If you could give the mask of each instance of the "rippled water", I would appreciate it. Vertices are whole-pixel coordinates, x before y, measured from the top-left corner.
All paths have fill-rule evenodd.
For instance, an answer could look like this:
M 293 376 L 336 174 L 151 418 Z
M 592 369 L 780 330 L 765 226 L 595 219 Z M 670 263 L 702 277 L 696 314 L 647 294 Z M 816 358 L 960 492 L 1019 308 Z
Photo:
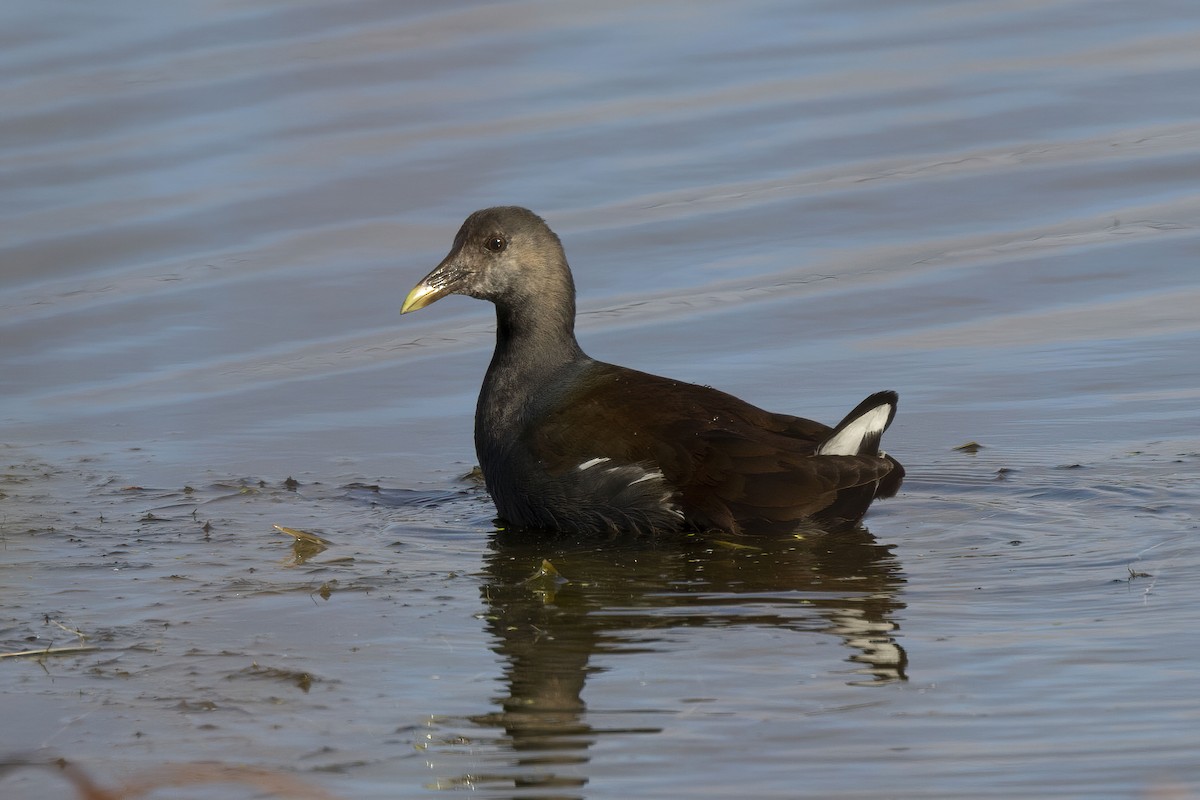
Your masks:
M 81 645 L 96 649 L 0 661 L 0 795 L 18 798 L 72 797 L 61 777 L 27 765 L 64 756 L 107 787 L 195 761 L 263 769 L 348 798 L 419 797 L 464 790 L 488 797 L 1198 797 L 1200 705 L 1195 696 L 1200 440 L 1200 13 L 1191 2 L 1105 0 L 702 4 L 271 2 L 53 6 L 18 0 L 0 12 L 0 651 Z M 402 296 L 442 256 L 466 213 L 499 202 L 531 206 L 562 235 L 580 287 L 580 341 L 593 356 L 724 388 L 764 406 L 832 421 L 873 390 L 897 388 L 903 404 L 886 443 L 911 475 L 899 498 L 877 505 L 863 534 L 730 542 L 703 536 L 669 542 L 541 540 L 495 530 L 488 499 L 470 479 L 472 407 L 493 338 L 490 308 L 459 297 L 400 320 Z M 326 549 L 296 546 L 274 524 L 323 536 Z M 249 797 L 244 786 L 191 787 L 188 796 Z

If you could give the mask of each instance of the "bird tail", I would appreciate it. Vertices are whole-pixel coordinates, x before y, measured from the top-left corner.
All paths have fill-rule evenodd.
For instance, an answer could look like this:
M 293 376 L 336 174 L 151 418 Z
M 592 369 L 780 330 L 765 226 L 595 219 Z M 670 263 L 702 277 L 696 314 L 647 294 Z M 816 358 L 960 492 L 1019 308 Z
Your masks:
M 895 391 L 881 391 L 869 396 L 856 407 L 834 428 L 832 432 L 816 449 L 817 455 L 879 455 L 881 437 L 891 423 L 897 410 L 898 396 Z
M 851 527 L 859 523 L 873 499 L 895 496 L 905 476 L 904 468 L 893 458 L 880 450 L 880 440 L 895 416 L 899 396 L 891 390 L 872 394 L 850 412 L 817 447 L 816 455 L 866 457 L 886 461 L 886 469 L 877 480 L 840 490 L 834 503 L 813 517 L 818 523 L 833 528 Z

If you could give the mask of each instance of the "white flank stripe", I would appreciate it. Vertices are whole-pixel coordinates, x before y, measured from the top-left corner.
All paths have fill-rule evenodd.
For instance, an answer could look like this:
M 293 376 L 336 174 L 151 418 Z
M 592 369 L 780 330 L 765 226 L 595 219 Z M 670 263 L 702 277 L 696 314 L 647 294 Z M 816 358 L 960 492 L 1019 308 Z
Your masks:
M 635 480 L 631 481 L 630 485 L 634 485 L 645 481 L 662 479 L 664 476 L 661 471 L 650 471 L 652 472 L 647 472 L 643 475 Z
M 609 461 L 610 459 L 606 457 L 598 457 L 589 460 L 578 465 L 577 470 L 583 471 L 602 463 Z

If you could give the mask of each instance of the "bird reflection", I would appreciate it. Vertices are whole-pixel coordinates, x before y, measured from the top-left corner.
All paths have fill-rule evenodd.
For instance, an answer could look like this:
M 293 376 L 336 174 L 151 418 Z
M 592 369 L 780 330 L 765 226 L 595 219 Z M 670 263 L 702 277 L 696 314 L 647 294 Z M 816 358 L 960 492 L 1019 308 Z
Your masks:
M 473 725 L 498 733 L 494 746 L 504 765 L 457 779 L 455 785 L 494 789 L 538 787 L 538 797 L 577 797 L 586 780 L 587 752 L 599 734 L 657 734 L 659 728 L 600 728 L 595 714 L 588 715 L 582 696 L 593 656 L 647 648 L 644 632 L 676 626 L 721 628 L 748 625 L 838 636 L 847 647 L 852 683 L 904 681 L 907 656 L 896 638 L 895 613 L 904 606 L 897 598 L 904 581 L 894 555 L 862 528 L 834 534 L 814 530 L 780 537 L 731 540 L 702 535 L 648 542 L 644 539 L 573 540 L 518 531 L 497 530 L 490 539 L 484 567 L 485 615 L 494 650 L 504 663 L 504 689 L 493 712 L 471 718 Z

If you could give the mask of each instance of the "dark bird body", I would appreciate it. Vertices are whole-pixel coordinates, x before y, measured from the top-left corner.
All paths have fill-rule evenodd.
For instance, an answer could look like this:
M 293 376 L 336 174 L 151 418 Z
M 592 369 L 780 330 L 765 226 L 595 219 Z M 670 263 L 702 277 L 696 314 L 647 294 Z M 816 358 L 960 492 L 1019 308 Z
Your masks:
M 835 428 L 799 417 L 768 412 L 722 392 L 593 360 L 582 352 L 574 336 L 575 289 L 559 239 L 539 217 L 523 208 L 503 207 L 477 211 L 465 221 L 448 256 L 406 298 L 402 312 L 417 310 L 452 292 L 492 301 L 497 309 L 497 345 L 477 403 L 474 441 L 486 484 L 501 517 L 514 526 L 580 532 L 718 529 L 732 534 L 789 530 L 808 520 L 830 528 L 856 525 L 875 498 L 892 496 L 905 474 L 899 463 L 879 450 L 879 439 L 896 412 L 897 394 L 882 391 L 866 399 Z

